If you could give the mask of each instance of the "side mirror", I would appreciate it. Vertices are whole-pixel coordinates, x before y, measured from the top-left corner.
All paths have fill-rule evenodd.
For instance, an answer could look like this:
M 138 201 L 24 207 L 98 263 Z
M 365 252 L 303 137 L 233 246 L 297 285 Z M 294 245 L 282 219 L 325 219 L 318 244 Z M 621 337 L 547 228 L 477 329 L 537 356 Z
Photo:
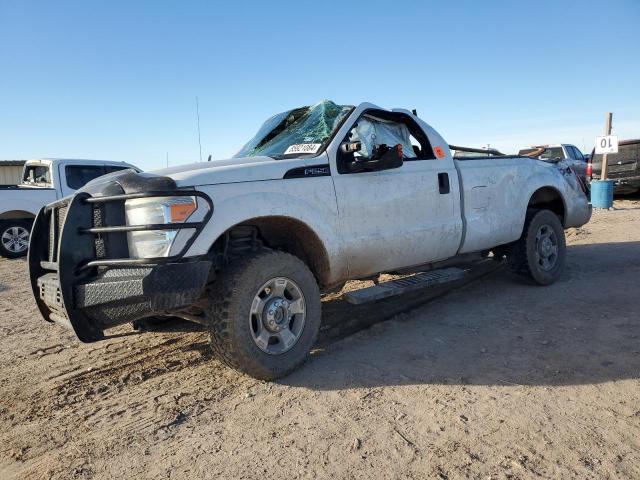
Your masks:
M 357 152 L 361 151 L 362 146 L 361 142 L 357 141 L 355 142 L 345 142 L 340 145 L 340 148 L 343 153 L 348 154 Z

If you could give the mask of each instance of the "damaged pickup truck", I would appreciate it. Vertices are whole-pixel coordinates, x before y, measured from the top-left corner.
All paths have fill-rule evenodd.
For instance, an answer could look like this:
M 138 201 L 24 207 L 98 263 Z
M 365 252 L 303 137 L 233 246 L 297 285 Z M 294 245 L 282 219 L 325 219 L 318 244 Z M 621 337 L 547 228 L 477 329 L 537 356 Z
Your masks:
M 584 225 L 592 216 L 589 202 L 568 165 L 519 156 L 472 157 L 454 160 L 447 142 L 434 129 L 409 110 L 386 110 L 366 102 L 354 107 L 326 101 L 271 116 L 234 158 L 148 172 L 122 171 L 96 179 L 71 196 L 47 205 L 39 213 L 33 227 L 29 264 L 33 293 L 43 318 L 70 327 L 84 343 L 103 339 L 107 329 L 150 316 L 175 316 L 204 325 L 210 332 L 213 350 L 227 365 L 260 379 L 274 379 L 288 374 L 305 360 L 316 339 L 321 323 L 321 292 L 333 289 L 350 279 L 367 278 L 382 272 L 416 271 L 487 256 L 505 257 L 514 270 L 541 286 L 553 283 L 562 273 L 566 255 L 564 229 Z

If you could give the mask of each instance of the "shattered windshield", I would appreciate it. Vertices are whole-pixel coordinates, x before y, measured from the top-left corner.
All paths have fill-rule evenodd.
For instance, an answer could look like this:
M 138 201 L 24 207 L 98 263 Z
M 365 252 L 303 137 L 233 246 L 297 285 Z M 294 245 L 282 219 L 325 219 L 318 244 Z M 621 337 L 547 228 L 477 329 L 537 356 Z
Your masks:
M 328 100 L 324 100 L 314 105 L 291 110 L 275 115 L 267 120 L 252 139 L 234 156 L 243 157 L 262 155 L 274 158 L 282 158 L 287 155 L 315 154 L 320 150 L 324 142 L 329 139 L 345 117 L 349 114 L 353 107 L 351 106 L 338 105 Z

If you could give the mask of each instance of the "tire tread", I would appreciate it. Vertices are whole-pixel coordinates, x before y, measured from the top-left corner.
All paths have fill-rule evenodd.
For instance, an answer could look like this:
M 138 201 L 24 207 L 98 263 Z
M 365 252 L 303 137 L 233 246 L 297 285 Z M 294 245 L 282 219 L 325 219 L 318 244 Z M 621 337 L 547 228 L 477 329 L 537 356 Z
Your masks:
M 259 274 L 260 270 L 260 264 L 265 261 L 283 264 L 297 264 L 298 268 L 305 269 L 313 279 L 313 276 L 306 265 L 299 258 L 285 252 L 263 249 L 243 257 L 229 264 L 219 277 L 208 289 L 207 295 L 208 299 L 207 317 L 210 327 L 210 343 L 215 356 L 227 366 L 241 373 L 245 373 L 262 380 L 272 380 L 286 375 L 298 367 L 302 362 L 279 368 L 270 368 L 260 364 L 259 357 L 241 349 L 235 348 L 230 325 L 239 314 L 240 304 L 239 299 L 244 291 L 246 279 Z M 319 304 L 319 292 L 314 280 L 318 302 Z M 317 330 L 313 337 L 313 345 L 317 336 Z
M 516 274 L 526 278 L 540 285 L 549 285 L 555 281 L 562 271 L 564 265 L 565 251 L 565 246 L 564 233 L 561 223 L 554 212 L 544 209 L 528 209 L 522 234 L 519 240 L 513 243 L 510 248 L 507 257 L 510 270 Z M 554 276 L 546 278 L 538 272 L 535 271 L 529 257 L 529 253 L 528 249 L 531 241 L 531 237 L 537 234 L 535 228 L 531 228 L 533 222 L 541 215 L 552 215 L 557 219 L 560 226 L 560 231 L 556 233 L 562 236 L 561 242 L 562 244 L 558 254 L 559 257 L 558 262 L 562 262 Z

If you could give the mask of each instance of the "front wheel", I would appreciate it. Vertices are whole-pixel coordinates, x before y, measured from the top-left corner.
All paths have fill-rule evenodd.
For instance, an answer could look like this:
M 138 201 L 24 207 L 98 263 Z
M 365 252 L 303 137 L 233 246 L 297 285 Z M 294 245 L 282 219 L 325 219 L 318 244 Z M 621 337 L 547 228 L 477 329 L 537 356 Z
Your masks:
M 15 219 L 17 220 L 6 220 L 0 224 L 0 255 L 9 258 L 17 258 L 27 255 L 29 244 L 31 226 L 31 222 L 27 220 Z
M 566 255 L 566 246 L 564 230 L 559 218 L 556 214 L 548 210 L 532 210 L 528 212 L 522 236 L 512 247 L 508 258 L 511 269 L 517 273 L 529 278 L 539 285 L 549 285 L 555 282 L 563 272 Z
M 211 345 L 217 357 L 230 367 L 261 380 L 272 380 L 285 376 L 303 363 L 317 338 L 321 319 L 321 306 L 319 289 L 313 275 L 304 262 L 292 255 L 282 252 L 266 250 L 238 260 L 230 264 L 208 291 L 207 317 L 210 325 Z

